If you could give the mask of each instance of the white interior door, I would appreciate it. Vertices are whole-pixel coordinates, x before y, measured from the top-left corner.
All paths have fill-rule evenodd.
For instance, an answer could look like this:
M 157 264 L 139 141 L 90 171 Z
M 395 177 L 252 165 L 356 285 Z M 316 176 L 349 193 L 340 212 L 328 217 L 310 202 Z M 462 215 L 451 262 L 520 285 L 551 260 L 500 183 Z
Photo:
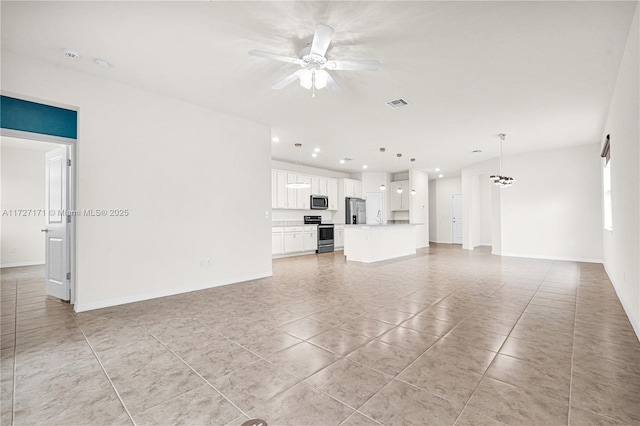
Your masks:
M 367 224 L 382 224 L 384 219 L 383 206 L 383 192 L 366 192 L 366 220 Z
M 462 198 L 462 194 L 452 194 L 452 242 L 455 244 L 463 244 L 463 237 Z
M 46 293 L 63 300 L 70 300 L 69 225 L 67 221 L 69 182 L 69 153 L 67 145 L 46 153 L 46 176 L 45 203 L 46 207 L 45 228 L 41 231 L 45 232 L 45 253 L 46 269 L 45 273 L 46 285 Z

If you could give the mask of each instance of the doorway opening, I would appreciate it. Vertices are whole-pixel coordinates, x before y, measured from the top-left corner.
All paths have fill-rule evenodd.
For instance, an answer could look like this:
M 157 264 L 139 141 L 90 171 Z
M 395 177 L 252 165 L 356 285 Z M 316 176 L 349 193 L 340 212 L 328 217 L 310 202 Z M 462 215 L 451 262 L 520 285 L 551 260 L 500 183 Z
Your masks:
M 452 243 L 455 244 L 463 244 L 463 215 L 462 194 L 453 194 L 452 197 Z
M 17 194 L 12 198 L 2 197 L 2 219 L 19 224 L 18 219 L 23 221 L 24 230 L 13 234 L 9 240 L 4 233 L 2 240 L 2 258 L 0 262 L 1 267 L 28 267 L 30 263 L 44 263 L 45 294 L 75 304 L 77 288 L 76 275 L 76 203 L 77 175 L 76 170 L 77 110 L 66 106 L 54 106 L 49 102 L 44 103 L 38 100 L 29 100 L 3 93 L 0 99 L 2 114 L 0 121 L 0 149 L 16 154 L 19 161 L 10 163 L 12 167 L 3 167 L 2 194 Z M 28 235 L 37 232 L 45 236 L 39 251 L 23 242 L 20 250 L 22 255 L 32 249 L 32 258 L 19 260 L 16 246 L 23 233 Z M 44 176 L 40 188 L 29 189 L 28 182 L 34 182 L 32 174 Z M 7 157 L 2 155 L 2 166 L 9 165 Z M 6 174 L 12 169 L 18 174 L 12 178 Z M 23 166 L 27 169 L 33 166 L 33 173 L 24 173 Z M 24 153 L 29 150 L 41 153 L 29 155 Z M 3 225 L 3 230 L 10 229 Z
M 3 236 L 1 268 L 19 268 L 32 278 L 29 285 L 35 288 L 38 272 L 42 272 L 44 294 L 75 304 L 75 226 L 72 189 L 75 185 L 72 167 L 76 146 L 57 142 L 6 136 L 4 130 L 0 140 L 2 168 L 2 198 L 1 207 Z

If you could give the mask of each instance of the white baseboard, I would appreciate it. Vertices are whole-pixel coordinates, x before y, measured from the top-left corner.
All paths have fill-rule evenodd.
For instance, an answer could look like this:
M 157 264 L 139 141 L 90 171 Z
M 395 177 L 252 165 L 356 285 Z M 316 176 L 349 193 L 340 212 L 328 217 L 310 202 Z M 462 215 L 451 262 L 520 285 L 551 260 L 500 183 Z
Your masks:
M 77 312 L 83 312 L 92 310 L 120 305 L 174 295 L 196 291 L 258 279 L 264 278 L 272 276 L 272 271 L 268 271 L 249 275 L 220 280 L 204 283 L 167 289 L 154 292 L 139 294 L 117 298 L 85 303 L 76 303 L 73 309 Z
M 44 265 L 46 261 L 42 260 L 40 261 L 33 261 L 19 262 L 3 264 L 0 264 L 0 268 L 20 267 L 27 266 L 35 266 Z
M 608 272 L 606 264 L 603 264 L 606 272 L 612 284 L 618 298 L 630 322 L 635 333 L 640 341 L 640 325 L 638 319 L 636 319 L 628 305 L 625 302 L 618 291 L 618 287 L 615 282 L 613 276 Z
M 551 256 L 541 255 L 522 254 L 512 253 L 508 253 L 502 252 L 500 256 L 507 257 L 511 257 L 526 258 L 546 260 L 567 261 L 581 262 L 590 263 L 603 263 L 602 259 L 574 257 Z

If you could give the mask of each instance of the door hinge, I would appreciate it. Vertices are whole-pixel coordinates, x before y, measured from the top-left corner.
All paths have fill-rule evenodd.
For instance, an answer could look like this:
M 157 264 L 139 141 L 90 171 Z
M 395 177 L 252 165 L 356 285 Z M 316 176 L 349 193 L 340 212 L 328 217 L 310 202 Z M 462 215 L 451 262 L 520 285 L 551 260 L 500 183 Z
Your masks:
M 68 272 L 66 275 L 66 279 L 69 280 L 71 280 L 71 272 Z
M 71 166 L 71 159 L 68 159 L 67 161 L 67 165 L 70 166 Z

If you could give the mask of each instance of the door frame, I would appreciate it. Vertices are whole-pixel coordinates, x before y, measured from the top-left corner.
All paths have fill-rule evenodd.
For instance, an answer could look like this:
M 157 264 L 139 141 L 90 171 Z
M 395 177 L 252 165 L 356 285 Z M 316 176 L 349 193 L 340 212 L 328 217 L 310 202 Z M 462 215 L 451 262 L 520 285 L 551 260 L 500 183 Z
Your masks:
M 69 168 L 69 176 L 68 195 L 69 211 L 77 212 L 77 139 L 74 139 L 29 132 L 15 130 L 2 128 L 0 131 L 1 136 L 52 143 L 60 145 L 65 145 L 69 147 L 69 157 L 71 160 L 71 165 Z M 70 303 L 75 305 L 77 290 L 77 244 L 76 215 L 71 215 L 71 221 L 69 224 L 69 266 L 71 274 L 70 287 L 71 294 Z
M 455 224 L 453 221 L 455 217 L 454 213 L 455 211 L 455 207 L 456 199 L 459 199 L 462 204 L 463 199 L 462 197 L 462 193 L 455 193 L 451 195 L 451 244 L 463 244 L 464 240 L 464 229 L 461 236 L 462 241 L 458 243 L 455 237 Z M 460 213 L 462 217 L 463 211 L 463 205 L 461 205 Z

